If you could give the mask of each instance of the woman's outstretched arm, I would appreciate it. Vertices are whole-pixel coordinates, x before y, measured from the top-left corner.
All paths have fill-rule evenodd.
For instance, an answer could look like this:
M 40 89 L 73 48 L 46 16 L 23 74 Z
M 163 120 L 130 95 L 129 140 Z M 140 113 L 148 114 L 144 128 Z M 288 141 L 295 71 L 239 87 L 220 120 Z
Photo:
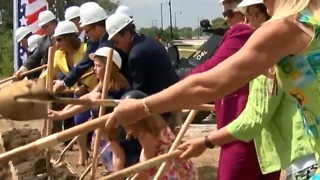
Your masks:
M 120 103 L 111 116 L 109 116 L 106 126 L 107 129 L 120 124 L 130 124 L 135 122 L 148 115 L 147 110 L 155 114 L 165 112 L 172 110 L 187 108 L 191 105 L 197 105 L 215 100 L 224 96 L 232 92 L 241 87 L 259 75 L 265 72 L 274 65 L 281 59 L 286 56 L 300 52 L 306 47 L 311 40 L 311 37 L 302 31 L 296 24 L 291 21 L 285 20 L 278 20 L 280 21 L 270 22 L 256 30 L 244 46 L 244 47 L 232 56 L 209 71 L 194 75 L 181 81 L 170 87 L 154 95 L 145 98 L 144 101 L 136 100 L 125 100 Z
M 311 37 L 304 33 L 295 23 L 283 20 L 280 20 L 275 22 L 271 22 L 263 26 L 256 31 L 247 42 L 242 49 L 214 68 L 206 72 L 192 76 L 183 80 L 163 91 L 151 96 L 145 98 L 146 104 L 148 106 L 152 113 L 158 113 L 165 112 L 172 109 L 181 109 L 191 105 L 196 105 L 212 101 L 231 93 L 238 88 L 241 87 L 259 75 L 265 72 L 285 56 L 298 53 L 307 46 L 311 39 Z

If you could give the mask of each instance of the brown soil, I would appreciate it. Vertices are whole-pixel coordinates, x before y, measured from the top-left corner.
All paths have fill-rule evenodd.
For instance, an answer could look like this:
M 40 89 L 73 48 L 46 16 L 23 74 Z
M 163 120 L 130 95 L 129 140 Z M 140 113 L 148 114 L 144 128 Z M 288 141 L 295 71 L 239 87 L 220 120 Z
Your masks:
M 38 152 L 31 153 L 25 156 L 20 156 L 13 160 L 10 164 L 14 167 L 15 171 L 13 174 L 14 179 L 20 180 L 46 180 L 50 178 L 46 168 L 46 160 L 43 152 L 37 151 Z M 18 147 L 34 141 L 41 138 L 41 132 L 37 129 L 12 129 L 1 134 L 1 139 L 2 137 L 4 151 L 8 151 Z M 69 169 L 63 166 L 61 167 L 52 169 L 51 177 L 50 179 L 57 180 L 74 180 L 78 178 L 71 173 Z M 52 168 L 52 164 L 51 167 Z
M 7 163 L 0 163 L 0 179 L 3 180 L 11 180 L 12 178 L 11 172 Z M 1 145 L 0 146 L 0 153 L 4 152 L 3 151 L 3 149 Z
M 204 154 L 197 158 L 193 158 L 192 160 L 198 168 L 199 175 L 202 180 L 212 180 L 216 179 L 216 172 L 219 158 L 220 148 L 213 148 L 215 149 L 205 151 Z M 25 128 L 31 127 L 36 128 L 40 131 L 43 126 L 43 120 L 36 121 L 22 122 L 16 122 L 15 121 L 13 125 L 10 121 L 4 120 L 0 120 L 0 134 L 13 128 L 13 126 L 18 129 L 19 128 L 24 128 L 23 133 L 14 136 L 15 133 L 10 133 L 11 139 L 15 137 L 24 137 L 26 132 L 28 132 L 33 135 L 28 136 L 28 142 L 39 136 L 37 131 L 33 130 L 28 130 Z M 80 176 L 87 167 L 77 166 L 78 157 L 79 157 L 77 145 L 74 145 L 73 150 L 66 153 L 64 158 L 64 162 L 70 165 L 75 172 L 77 176 Z M 185 138 L 186 139 L 202 136 L 208 132 L 215 130 L 215 125 L 192 125 L 187 132 Z M 10 171 L 7 165 L 0 165 L 0 180 L 10 180 L 12 179 Z M 58 176 L 52 179 L 64 180 L 68 180 L 73 177 L 64 177 L 70 172 L 66 173 L 64 171 L 58 169 L 56 173 Z M 33 164 L 37 167 L 45 167 L 45 161 L 39 157 Z M 57 159 L 61 150 L 60 146 L 56 146 L 53 154 L 52 159 Z M 101 178 L 101 172 L 107 171 L 100 165 L 97 169 L 96 178 Z M 9 143 L 11 147 L 18 145 L 21 140 L 17 141 L 19 142 Z M 280 179 L 285 179 L 284 173 Z M 89 158 L 89 163 L 91 163 L 91 158 Z M 41 179 L 40 177 L 31 179 Z M 87 179 L 89 179 L 89 175 L 87 175 Z M 14 132 L 17 130 L 12 130 Z M 66 169 L 66 167 L 63 168 Z

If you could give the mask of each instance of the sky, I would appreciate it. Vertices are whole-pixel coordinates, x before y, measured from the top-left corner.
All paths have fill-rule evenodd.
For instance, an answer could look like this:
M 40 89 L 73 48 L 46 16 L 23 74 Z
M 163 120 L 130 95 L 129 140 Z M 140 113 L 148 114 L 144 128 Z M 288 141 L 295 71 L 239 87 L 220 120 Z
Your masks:
M 217 2 L 219 0 L 172 0 L 172 22 L 173 28 L 175 25 L 175 13 L 176 15 L 176 23 L 179 28 L 183 27 L 187 27 L 198 28 L 198 19 L 202 19 L 202 18 L 211 20 L 221 16 L 222 8 Z M 133 13 L 134 17 L 134 21 L 137 27 L 149 27 L 157 25 L 157 27 L 161 27 L 161 3 L 163 3 L 163 18 L 164 28 L 168 27 L 170 18 L 169 13 L 169 9 L 168 0 L 123 0 L 119 2 L 121 5 L 125 5 L 130 7 Z

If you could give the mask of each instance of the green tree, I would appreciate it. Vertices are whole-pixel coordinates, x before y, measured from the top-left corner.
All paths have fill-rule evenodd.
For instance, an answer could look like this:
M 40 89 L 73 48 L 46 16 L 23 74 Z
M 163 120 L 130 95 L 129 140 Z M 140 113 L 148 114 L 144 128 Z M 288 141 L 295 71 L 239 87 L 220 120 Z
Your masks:
M 0 7 L 1 19 L 1 23 L 0 27 L 2 28 L 9 29 L 13 29 L 13 1 L 11 0 L 10 1 L 6 0 L 0 0 Z
M 221 28 L 222 26 L 222 28 L 226 27 L 226 22 L 224 18 L 219 17 L 213 20 L 212 21 L 212 27 L 215 28 Z
M 2 27 L 0 29 L 0 41 L 6 43 L 0 43 L 0 65 L 1 63 L 0 70 L 0 76 L 7 76 L 13 73 L 13 48 L 12 34 L 12 30 L 8 30 Z
M 190 27 L 182 27 L 184 28 L 180 28 L 178 32 L 179 36 L 184 38 L 185 39 L 191 39 L 193 35 L 192 34 L 193 29 Z

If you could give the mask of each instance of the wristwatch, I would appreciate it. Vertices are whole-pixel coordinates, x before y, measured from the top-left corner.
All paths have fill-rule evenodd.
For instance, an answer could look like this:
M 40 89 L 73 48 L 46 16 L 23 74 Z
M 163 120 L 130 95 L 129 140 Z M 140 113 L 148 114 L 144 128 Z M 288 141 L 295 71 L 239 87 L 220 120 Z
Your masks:
M 215 145 L 209 141 L 208 136 L 207 134 L 204 138 L 204 143 L 207 148 L 212 149 L 216 146 Z

